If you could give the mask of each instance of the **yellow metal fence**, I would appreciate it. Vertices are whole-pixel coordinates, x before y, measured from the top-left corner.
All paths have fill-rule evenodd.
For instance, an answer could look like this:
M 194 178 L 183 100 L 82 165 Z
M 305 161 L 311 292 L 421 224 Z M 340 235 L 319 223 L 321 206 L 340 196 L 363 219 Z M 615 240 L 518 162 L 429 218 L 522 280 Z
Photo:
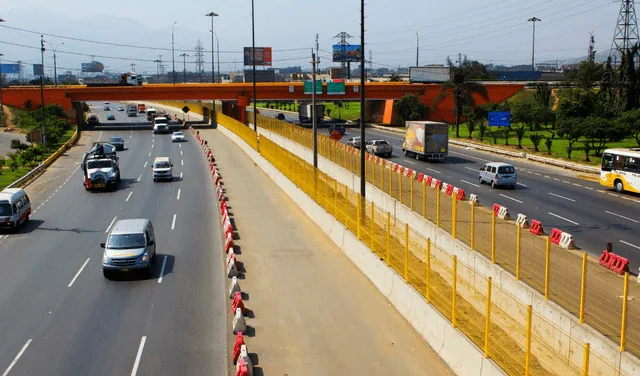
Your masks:
M 218 113 L 218 121 L 249 144 L 346 227 L 394 270 L 457 328 L 467 336 L 510 375 L 588 375 L 589 369 L 598 371 L 591 374 L 619 375 L 619 370 L 591 352 L 588 344 L 578 342 L 552 321 L 533 313 L 531 306 L 524 306 L 514 297 L 487 278 L 460 262 L 455 257 L 392 216 L 347 187 L 265 137 L 258 138 L 255 132 L 243 124 Z M 455 200 L 443 193 L 409 179 L 404 180 L 383 165 L 375 185 L 391 191 L 393 195 L 408 204 L 428 218 L 435 215 L 442 225 L 454 226 L 462 240 L 464 232 L 471 242 L 473 230 L 486 231 L 474 237 L 477 241 L 489 237 L 492 229 L 498 232 L 496 223 L 483 207 Z M 324 155 L 348 168 L 357 169 L 355 154 L 348 148 L 322 140 Z M 259 126 L 267 127 L 303 144 L 309 143 L 305 132 L 276 123 L 266 124 L 269 118 L 259 120 Z M 566 352 L 554 350 L 555 346 L 549 343 L 549 333 L 553 333 L 553 340 L 565 344 Z M 521 278 L 534 278 L 521 261 Z M 439 201 L 440 211 L 433 215 Z M 371 180 L 375 179 L 371 165 Z M 536 333 L 547 333 L 544 338 Z

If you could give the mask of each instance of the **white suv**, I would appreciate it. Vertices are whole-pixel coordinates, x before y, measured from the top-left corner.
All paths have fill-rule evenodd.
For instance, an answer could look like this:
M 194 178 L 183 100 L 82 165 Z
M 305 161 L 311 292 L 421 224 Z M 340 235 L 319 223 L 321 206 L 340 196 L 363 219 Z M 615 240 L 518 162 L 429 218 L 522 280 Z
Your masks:
M 172 167 L 173 165 L 168 157 L 156 157 L 154 161 L 152 166 L 153 170 L 153 176 L 154 182 L 161 180 L 166 180 L 173 181 Z

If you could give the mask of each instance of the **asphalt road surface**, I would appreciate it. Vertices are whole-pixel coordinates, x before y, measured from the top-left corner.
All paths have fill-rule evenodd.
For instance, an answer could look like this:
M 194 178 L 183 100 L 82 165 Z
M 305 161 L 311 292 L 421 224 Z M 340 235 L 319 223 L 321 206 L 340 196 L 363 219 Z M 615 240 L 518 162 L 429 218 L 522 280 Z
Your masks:
M 608 242 L 613 243 L 613 252 L 629 259 L 631 272 L 637 273 L 640 261 L 640 195 L 620 194 L 601 186 L 598 183 L 577 178 L 576 173 L 515 158 L 504 157 L 489 153 L 450 145 L 449 157 L 443 162 L 427 162 L 405 157 L 402 151 L 402 143 L 403 135 L 371 128 L 366 128 L 367 139 L 384 139 L 390 142 L 394 148 L 394 154 L 389 160 L 426 174 L 463 189 L 467 194 L 476 193 L 482 204 L 489 207 L 496 203 L 507 207 L 514 218 L 520 213 L 527 215 L 529 220 L 534 219 L 541 221 L 546 233 L 550 234 L 553 227 L 572 234 L 577 246 L 598 258 Z M 518 173 L 518 184 L 515 190 L 498 188 L 493 190 L 489 185 L 481 185 L 478 180 L 479 169 L 487 162 L 504 162 L 514 164 Z M 359 136 L 359 128 L 346 128 L 347 132 L 340 142 L 345 142 L 350 137 Z M 264 116 L 274 116 L 279 111 L 259 109 Z M 297 120 L 297 115 L 283 112 L 287 121 Z M 328 130 L 323 128 L 318 131 L 326 134 Z
M 227 373 L 227 322 L 225 288 L 218 220 L 215 206 L 202 204 L 215 201 L 212 184 L 201 151 L 194 142 L 172 143 L 169 135 L 154 135 L 149 131 L 126 131 L 104 131 L 101 140 L 118 135 L 126 140 L 126 151 L 119 152 L 122 180 L 118 190 L 110 192 L 86 192 L 82 184 L 82 172 L 78 168 L 64 185 L 50 189 L 54 195 L 42 202 L 33 202 L 35 211 L 30 222 L 17 233 L 0 236 L 0 371 L 4 375 L 222 375 Z M 154 225 L 158 243 L 152 278 L 146 279 L 134 274 L 124 274 L 112 282 L 103 278 L 101 268 L 102 249 L 99 244 L 114 221 L 125 218 L 150 218 Z M 153 183 L 151 165 L 155 156 L 170 156 L 174 165 L 174 182 Z M 127 118 L 126 113 L 114 111 L 119 122 L 134 121 L 143 117 Z M 103 104 L 92 103 L 92 112 L 102 112 Z

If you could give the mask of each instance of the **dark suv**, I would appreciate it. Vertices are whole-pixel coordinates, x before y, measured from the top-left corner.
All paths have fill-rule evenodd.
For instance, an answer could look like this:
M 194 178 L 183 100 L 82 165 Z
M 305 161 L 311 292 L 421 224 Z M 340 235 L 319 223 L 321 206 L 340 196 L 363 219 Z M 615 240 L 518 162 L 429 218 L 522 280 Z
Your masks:
M 100 125 L 100 121 L 97 115 L 91 115 L 88 119 L 87 121 L 88 125 L 92 126 L 99 125 Z
M 329 133 L 333 133 L 333 131 L 337 131 L 341 134 L 344 135 L 346 132 L 345 127 L 341 124 L 334 124 L 329 126 Z

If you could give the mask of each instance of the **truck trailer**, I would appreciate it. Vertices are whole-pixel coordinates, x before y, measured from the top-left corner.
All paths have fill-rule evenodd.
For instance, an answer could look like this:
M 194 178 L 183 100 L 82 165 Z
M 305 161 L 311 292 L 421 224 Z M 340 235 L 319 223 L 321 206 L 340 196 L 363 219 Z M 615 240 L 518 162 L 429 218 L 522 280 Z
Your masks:
M 446 158 L 448 151 L 448 141 L 449 125 L 445 123 L 426 121 L 406 121 L 405 137 L 402 146 L 403 151 L 407 157 L 414 157 L 417 159 L 424 159 L 437 160 Z

